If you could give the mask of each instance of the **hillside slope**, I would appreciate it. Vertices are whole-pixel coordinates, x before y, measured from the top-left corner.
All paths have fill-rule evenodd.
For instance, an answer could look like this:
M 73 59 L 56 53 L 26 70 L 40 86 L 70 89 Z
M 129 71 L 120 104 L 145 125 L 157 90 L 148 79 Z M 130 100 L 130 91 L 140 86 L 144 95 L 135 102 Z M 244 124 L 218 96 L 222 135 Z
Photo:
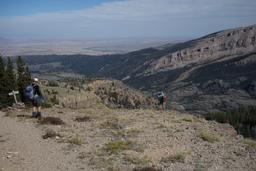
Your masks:
M 245 139 L 241 136 L 236 134 L 236 132 L 230 125 L 207 121 L 203 119 L 186 114 L 173 111 L 141 110 L 128 110 L 122 109 L 116 110 L 105 108 L 98 108 L 72 109 L 66 108 L 54 107 L 43 110 L 43 120 L 39 122 L 29 117 L 32 111 L 12 109 L 6 113 L 0 112 L 0 156 L 1 154 L 0 163 L 2 170 L 46 170 L 89 170 L 98 171 L 121 170 L 130 171 L 143 170 L 143 168 L 155 168 L 155 170 L 167 171 L 171 170 L 180 171 L 208 170 L 217 171 L 221 170 L 230 171 L 250 171 L 256 169 L 256 143 L 252 140 Z M 51 117 L 57 118 L 64 122 L 64 125 L 54 125 L 58 122 L 44 122 Z

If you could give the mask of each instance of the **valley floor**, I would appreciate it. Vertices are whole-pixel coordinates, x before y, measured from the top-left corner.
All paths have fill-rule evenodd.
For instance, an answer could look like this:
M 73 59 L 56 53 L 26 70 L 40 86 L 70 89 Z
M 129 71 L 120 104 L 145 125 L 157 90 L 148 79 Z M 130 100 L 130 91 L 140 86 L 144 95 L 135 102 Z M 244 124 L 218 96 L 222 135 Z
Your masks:
M 63 125 L 55 125 L 39 122 L 35 119 L 30 118 L 30 110 L 13 110 L 5 112 L 0 112 L 0 170 L 5 171 L 28 170 L 26 171 L 63 170 L 105 170 L 112 171 L 116 170 L 127 171 L 148 167 L 166 171 L 172 171 L 187 170 L 185 171 L 204 170 L 216 171 L 223 170 L 235 170 L 239 171 L 244 170 L 256 170 L 256 144 L 254 141 L 245 139 L 241 136 L 236 134 L 235 130 L 228 124 L 221 124 L 214 122 L 209 122 L 197 117 L 172 111 L 142 110 L 114 110 L 106 108 L 92 109 L 93 108 L 73 110 L 54 107 L 43 110 L 44 117 L 54 117 L 59 118 L 66 123 Z

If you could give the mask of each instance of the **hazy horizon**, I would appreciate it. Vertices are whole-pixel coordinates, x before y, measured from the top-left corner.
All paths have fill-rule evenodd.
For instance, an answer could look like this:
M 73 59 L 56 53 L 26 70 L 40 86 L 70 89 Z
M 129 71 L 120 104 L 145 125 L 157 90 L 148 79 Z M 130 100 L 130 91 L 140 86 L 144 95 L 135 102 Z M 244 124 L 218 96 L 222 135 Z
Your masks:
M 4 0 L 0 2 L 0 37 L 7 39 L 71 39 L 79 40 L 95 39 L 141 38 L 155 37 L 156 38 L 163 38 L 167 37 L 176 39 L 193 38 L 199 37 L 216 31 L 255 24 L 256 12 L 256 0 L 250 0 L 243 1 L 239 0 L 217 0 L 213 1 L 209 0 L 157 0 L 104 0 L 86 1 L 78 0 L 74 1 L 62 0 L 26 0 L 22 1 L 16 0 Z
M 117 0 L 96 0 L 92 1 L 84 0 L 78 0 L 74 1 L 66 0 L 2 0 L 0 3 L 0 54 L 5 55 L 49 54 L 72 54 L 76 53 L 89 54 L 123 53 L 153 46 L 159 46 L 165 43 L 170 43 L 184 41 L 198 38 L 217 31 L 256 24 L 256 0 L 250 0 L 243 1 L 239 0 L 217 0 L 213 1 L 209 0 Z

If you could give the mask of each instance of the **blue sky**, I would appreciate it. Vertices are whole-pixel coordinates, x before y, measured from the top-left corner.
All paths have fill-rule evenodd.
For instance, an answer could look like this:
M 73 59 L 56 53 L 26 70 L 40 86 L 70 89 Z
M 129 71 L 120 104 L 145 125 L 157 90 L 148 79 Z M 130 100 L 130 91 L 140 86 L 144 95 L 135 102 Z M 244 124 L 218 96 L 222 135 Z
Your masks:
M 99 39 L 122 38 L 168 37 L 171 39 L 178 39 L 198 37 L 213 32 L 229 28 L 251 25 L 256 23 L 256 0 L 111 0 L 17 0 L 0 0 L 0 37 L 7 38 L 38 39 Z
M 105 2 L 111 2 L 111 0 L 1 0 L 0 3 L 0 16 L 11 16 L 30 15 L 39 13 L 54 12 L 58 11 L 75 10 L 84 9 L 92 7 Z

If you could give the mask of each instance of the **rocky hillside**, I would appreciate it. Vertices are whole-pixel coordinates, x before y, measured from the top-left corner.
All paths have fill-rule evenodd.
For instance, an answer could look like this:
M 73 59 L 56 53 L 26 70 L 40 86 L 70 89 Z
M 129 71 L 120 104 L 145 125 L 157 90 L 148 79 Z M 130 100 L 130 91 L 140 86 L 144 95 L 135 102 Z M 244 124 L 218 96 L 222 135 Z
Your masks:
M 106 107 L 92 106 L 87 108 L 71 109 L 68 107 L 56 106 L 51 108 L 43 109 L 43 117 L 41 121 L 30 118 L 31 110 L 25 109 L 14 109 L 3 112 L 0 111 L 0 162 L 1 170 L 23 170 L 32 171 L 36 170 L 40 171 L 49 170 L 75 170 L 110 171 L 118 170 L 123 171 L 171 171 L 169 170 L 182 171 L 208 170 L 215 171 L 251 171 L 256 169 L 256 142 L 237 134 L 235 130 L 228 124 L 222 124 L 211 121 L 207 121 L 199 117 L 193 116 L 175 111 L 143 110 L 111 109 Z
M 251 53 L 256 52 L 256 25 L 248 27 L 233 29 L 211 34 L 201 38 L 187 42 L 188 47 L 182 48 L 165 56 L 164 56 L 157 60 L 152 62 L 149 69 L 146 70 L 152 74 L 156 72 L 171 70 L 189 65 L 196 64 L 208 63 L 212 61 L 218 60 L 222 60 L 226 58 L 234 57 L 239 56 L 242 54 L 247 54 Z
M 46 103 L 46 107 L 55 105 L 73 109 L 89 108 L 93 107 L 104 108 L 105 105 L 111 108 L 119 108 L 136 109 L 141 108 L 148 109 L 157 108 L 157 100 L 150 96 L 144 94 L 137 90 L 133 89 L 130 87 L 117 80 L 102 80 L 104 79 L 98 80 L 96 79 L 83 84 L 81 82 L 75 86 L 71 84 L 75 83 L 60 82 L 56 82 L 53 84 L 46 83 L 42 86 L 42 90 L 45 97 Z
M 86 86 L 86 90 L 92 91 L 101 98 L 104 104 L 110 107 L 119 108 L 126 108 L 130 109 L 141 108 L 155 108 L 157 105 L 157 100 L 149 96 L 146 96 L 140 92 L 129 87 L 125 85 L 120 81 L 114 80 L 97 80 L 92 82 Z

